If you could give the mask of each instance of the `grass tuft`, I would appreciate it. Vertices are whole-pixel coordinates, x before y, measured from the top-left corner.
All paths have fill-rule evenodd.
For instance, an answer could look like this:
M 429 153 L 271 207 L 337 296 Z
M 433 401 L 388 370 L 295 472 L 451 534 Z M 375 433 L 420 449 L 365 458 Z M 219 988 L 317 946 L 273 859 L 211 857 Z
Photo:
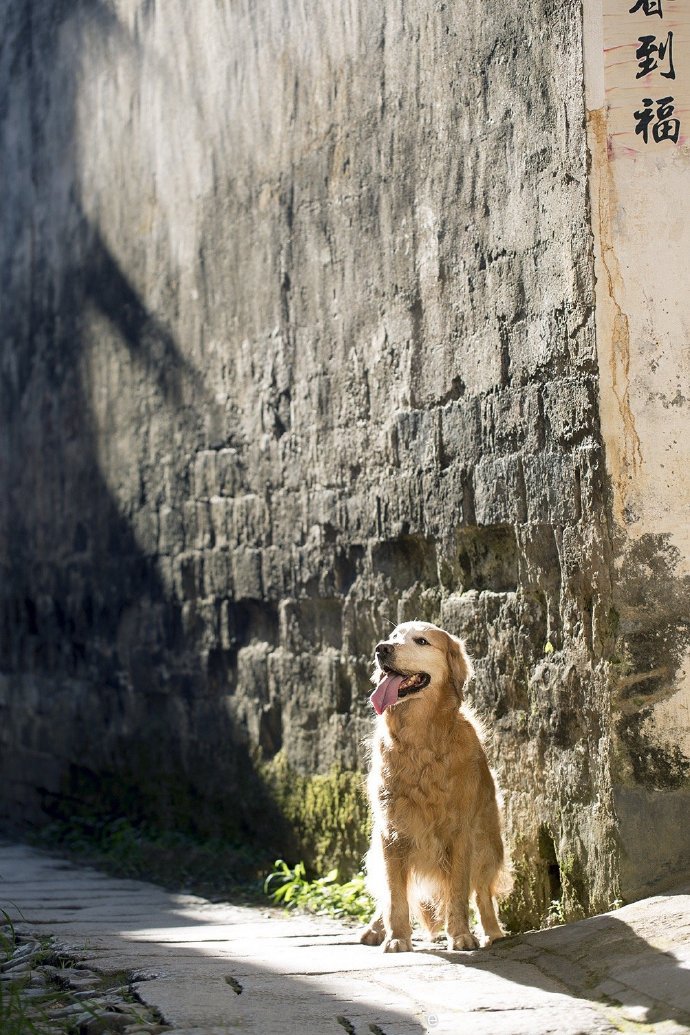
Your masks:
M 264 881 L 264 892 L 275 904 L 284 906 L 289 909 L 302 910 L 323 916 L 345 919 L 349 918 L 364 922 L 369 920 L 374 909 L 374 903 L 366 888 L 364 874 L 360 872 L 344 883 L 338 881 L 338 871 L 334 869 L 324 876 L 311 881 L 307 876 L 305 864 L 299 861 L 292 869 L 283 859 L 275 862 L 273 870 Z
M 136 825 L 126 818 L 108 818 L 84 815 L 50 824 L 33 841 L 42 847 L 56 850 L 81 863 L 88 862 L 118 877 L 135 878 L 152 881 L 172 890 L 192 892 L 215 900 L 230 897 L 234 900 L 256 902 L 261 900 L 262 879 L 270 863 L 270 858 L 262 857 L 254 847 L 233 844 L 221 839 L 202 839 L 182 832 L 161 830 L 145 825 Z

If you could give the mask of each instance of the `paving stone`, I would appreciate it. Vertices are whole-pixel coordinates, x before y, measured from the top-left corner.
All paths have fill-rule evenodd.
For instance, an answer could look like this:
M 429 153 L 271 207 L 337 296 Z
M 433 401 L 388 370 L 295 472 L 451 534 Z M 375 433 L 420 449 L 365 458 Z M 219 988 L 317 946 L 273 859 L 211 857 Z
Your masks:
M 283 1035 L 293 1027 L 303 1035 L 410 1035 L 470 1032 L 477 1035 L 607 1035 L 630 1023 L 644 1023 L 646 1031 L 667 1035 L 690 1032 L 690 944 L 687 921 L 690 902 L 688 891 L 636 903 L 614 913 L 499 943 L 487 950 L 448 953 L 433 943 L 416 940 L 414 954 L 389 955 L 357 943 L 357 927 L 321 918 L 283 914 L 276 910 L 210 903 L 196 896 L 176 895 L 145 883 L 118 880 L 64 863 L 23 847 L 0 845 L 0 872 L 11 893 L 18 929 L 30 935 L 39 916 L 41 934 L 57 934 L 64 951 L 72 949 L 89 969 L 64 969 L 67 981 L 93 980 L 93 972 L 133 972 L 141 1001 L 160 1011 L 174 1035 L 212 1035 L 236 1031 L 266 1035 Z M 158 1029 L 137 1025 L 137 1018 L 117 1013 L 119 1029 L 133 1035 Z M 663 930 L 664 952 L 638 933 Z M 106 1015 L 112 1001 L 105 992 L 101 997 Z M 84 888 L 92 891 L 85 906 Z

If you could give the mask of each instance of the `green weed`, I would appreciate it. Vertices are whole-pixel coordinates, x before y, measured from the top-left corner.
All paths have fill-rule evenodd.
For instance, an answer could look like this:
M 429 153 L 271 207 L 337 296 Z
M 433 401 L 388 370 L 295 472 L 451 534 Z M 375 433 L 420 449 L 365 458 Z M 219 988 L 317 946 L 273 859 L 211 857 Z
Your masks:
M 22 993 L 30 978 L 18 969 L 15 977 L 14 970 L 30 957 L 18 942 L 13 921 L 7 911 L 0 908 L 0 1032 L 4 1035 L 41 1035 L 49 1030 L 53 1031 L 47 1012 L 55 1003 L 61 1006 L 62 999 L 59 994 L 48 990 L 38 999 L 34 999 L 30 1002 Z
M 369 920 L 374 908 L 374 903 L 366 888 L 364 875 L 360 872 L 343 884 L 338 881 L 338 872 L 335 868 L 322 877 L 312 880 L 308 879 L 304 862 L 299 862 L 292 868 L 283 860 L 277 860 L 272 871 L 264 881 L 264 892 L 276 904 L 291 909 L 302 910 L 341 919 L 350 918 L 365 922 Z
M 82 815 L 68 821 L 58 821 L 43 829 L 34 840 L 42 847 L 62 851 L 69 857 L 94 864 L 118 877 L 146 879 L 175 890 L 183 889 L 214 898 L 225 897 L 253 901 L 261 898 L 261 878 L 270 863 L 252 847 L 232 844 L 220 839 L 201 839 L 181 832 L 160 830 L 144 825 L 136 825 L 125 817 L 116 818 Z
M 563 900 L 558 900 L 551 900 L 548 910 L 546 921 L 546 926 L 549 927 L 565 924 L 567 919 L 566 917 Z
M 0 907 L 0 1035 L 72 1035 L 85 1029 L 104 1030 L 101 995 L 116 991 L 118 1002 L 127 1008 L 126 1021 L 143 1026 L 158 1022 L 155 1011 L 138 1010 L 138 1001 L 130 989 L 131 976 L 127 971 L 106 974 L 95 980 L 91 992 L 76 994 L 53 968 L 75 968 L 81 961 L 56 950 L 53 938 L 17 935 L 11 916 Z M 43 967 L 51 967 L 48 974 Z
M 16 940 L 14 925 L 10 916 L 5 910 L 0 908 L 0 967 L 10 958 L 13 953 Z

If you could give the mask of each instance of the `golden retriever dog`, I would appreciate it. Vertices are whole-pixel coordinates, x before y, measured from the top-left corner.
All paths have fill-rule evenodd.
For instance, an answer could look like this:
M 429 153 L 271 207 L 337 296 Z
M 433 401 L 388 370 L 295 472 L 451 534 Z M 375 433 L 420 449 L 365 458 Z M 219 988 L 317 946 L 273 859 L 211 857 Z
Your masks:
M 479 946 L 469 927 L 469 899 L 474 894 L 486 945 L 504 936 L 496 915 L 495 898 L 508 892 L 512 883 L 502 837 L 497 788 L 484 751 L 477 721 L 463 704 L 463 686 L 474 673 L 462 641 L 434 625 L 414 620 L 397 626 L 388 641 L 376 645 L 375 689 L 370 699 L 377 714 L 368 789 L 375 824 L 367 858 L 368 883 L 377 903 L 377 913 L 359 939 L 366 945 L 382 945 L 384 952 L 412 951 L 411 920 L 416 917 L 433 939 L 445 928 L 448 950 L 473 949 Z

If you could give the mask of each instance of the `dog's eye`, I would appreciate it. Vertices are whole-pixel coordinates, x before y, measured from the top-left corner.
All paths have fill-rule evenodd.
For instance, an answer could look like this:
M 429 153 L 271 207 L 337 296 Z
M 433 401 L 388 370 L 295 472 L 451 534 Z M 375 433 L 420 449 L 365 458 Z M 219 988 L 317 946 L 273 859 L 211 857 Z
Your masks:
M 430 645 L 429 641 L 423 637 L 417 637 L 419 638 L 415 638 L 415 643 L 422 646 L 426 645 Z

